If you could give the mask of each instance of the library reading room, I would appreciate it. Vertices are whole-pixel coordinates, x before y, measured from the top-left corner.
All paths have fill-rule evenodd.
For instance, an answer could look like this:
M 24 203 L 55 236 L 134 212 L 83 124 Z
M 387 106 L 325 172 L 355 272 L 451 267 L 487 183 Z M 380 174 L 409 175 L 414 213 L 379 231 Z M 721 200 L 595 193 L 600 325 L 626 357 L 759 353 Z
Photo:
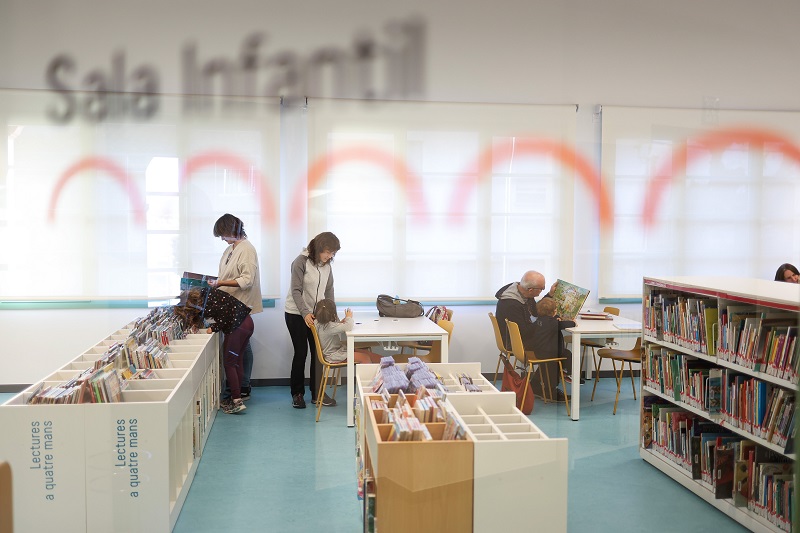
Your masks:
M 800 323 L 800 4 L 795 0 L 620 1 L 364 1 L 2 0 L 0 8 L 0 117 L 6 124 L 0 176 L 0 533 L 218 533 L 234 531 L 355 533 L 624 533 L 631 532 L 800 533 L 795 445 Z

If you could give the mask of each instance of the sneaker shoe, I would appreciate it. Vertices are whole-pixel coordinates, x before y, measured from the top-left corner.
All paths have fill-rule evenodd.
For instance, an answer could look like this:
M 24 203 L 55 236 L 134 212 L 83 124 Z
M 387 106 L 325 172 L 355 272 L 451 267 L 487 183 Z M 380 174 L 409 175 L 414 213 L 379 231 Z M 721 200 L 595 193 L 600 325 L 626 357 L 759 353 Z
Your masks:
M 248 401 L 251 397 L 251 393 L 249 387 L 246 391 L 244 388 L 241 390 L 241 394 L 240 396 L 243 401 Z
M 569 384 L 573 383 L 572 382 L 572 378 L 571 375 L 567 374 L 565 374 L 564 377 L 564 381 Z M 585 378 L 581 377 L 580 379 L 580 383 L 581 385 L 585 384 Z
M 223 409 L 226 414 L 234 414 L 239 413 L 247 409 L 245 405 L 244 405 L 243 401 L 239 400 L 233 400 L 232 404 L 227 407 Z
M 328 406 L 332 407 L 337 405 L 337 403 L 335 399 L 329 396 L 325 393 L 322 400 L 322 405 L 324 406 Z
M 297 393 L 299 394 L 295 394 L 292 398 L 293 399 L 292 404 L 293 407 L 299 409 L 304 409 L 306 408 L 306 404 L 302 394 Z
M 555 397 L 556 402 L 564 402 L 566 401 L 566 397 L 564 393 L 561 389 L 556 389 L 556 399 Z
M 224 410 L 233 406 L 233 400 L 229 398 L 230 399 L 224 399 L 220 401 L 220 408 Z

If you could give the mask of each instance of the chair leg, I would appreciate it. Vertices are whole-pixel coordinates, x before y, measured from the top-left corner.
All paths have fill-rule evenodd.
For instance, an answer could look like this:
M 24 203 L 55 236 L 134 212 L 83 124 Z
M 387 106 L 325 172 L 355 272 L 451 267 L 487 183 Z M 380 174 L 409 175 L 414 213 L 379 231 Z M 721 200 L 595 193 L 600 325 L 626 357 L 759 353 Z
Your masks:
M 320 386 L 318 392 L 317 398 L 318 402 L 317 405 L 317 409 L 316 422 L 320 421 L 319 420 L 324 396 L 324 392 L 327 385 L 327 381 L 330 367 L 324 365 L 322 378 L 320 381 Z
M 623 378 L 624 366 L 624 362 L 622 362 L 619 374 L 617 372 L 615 362 L 612 358 L 612 366 L 613 366 L 617 389 L 614 406 L 613 413 L 615 416 L 619 397 L 620 394 L 621 382 Z
M 494 377 L 493 384 L 496 388 L 496 383 L 499 372 L 499 369 L 501 364 L 502 358 L 502 354 L 499 355 L 496 367 L 496 369 Z
M 599 373 L 602 360 L 598 358 L 597 353 L 597 349 L 594 347 L 592 347 L 592 356 L 594 364 L 595 372 L 595 376 L 599 376 Z
M 334 372 L 333 375 L 334 382 L 334 386 L 331 398 L 335 399 L 336 391 L 337 391 L 338 383 L 340 380 L 341 367 L 337 367 Z
M 633 364 L 629 362 L 629 369 L 631 382 L 632 386 L 633 394 L 634 399 L 637 399 L 636 395 L 636 391 L 633 373 L 632 365 Z M 623 365 L 624 367 L 624 362 Z
M 554 398 L 552 394 L 553 389 L 549 373 L 549 364 L 543 364 L 543 370 L 546 376 L 544 376 L 547 386 L 547 390 L 550 395 L 550 402 L 556 402 L 558 398 Z
M 594 383 L 591 397 L 590 401 L 593 401 L 596 389 L 596 387 L 599 381 L 599 368 L 602 363 L 602 357 L 600 357 L 598 362 L 596 363 L 596 367 L 594 379 Z
M 559 371 L 562 386 L 564 393 L 567 416 L 571 416 L 570 411 L 570 399 L 567 393 L 566 385 L 563 371 L 563 367 L 561 361 L 558 361 Z
M 539 377 L 542 390 L 542 396 L 545 403 L 549 403 L 553 400 L 548 395 L 549 390 L 549 375 L 547 374 L 546 365 L 535 365 L 541 367 L 540 377 Z M 548 385 L 546 388 L 544 378 L 542 375 L 544 373 L 547 377 Z M 531 365 L 532 369 L 534 365 Z
M 531 372 L 532 365 L 529 365 L 529 370 L 526 374 L 526 381 L 525 386 L 523 390 L 523 396 L 520 405 L 520 407 L 524 406 L 525 404 L 526 397 L 528 388 L 529 388 Z

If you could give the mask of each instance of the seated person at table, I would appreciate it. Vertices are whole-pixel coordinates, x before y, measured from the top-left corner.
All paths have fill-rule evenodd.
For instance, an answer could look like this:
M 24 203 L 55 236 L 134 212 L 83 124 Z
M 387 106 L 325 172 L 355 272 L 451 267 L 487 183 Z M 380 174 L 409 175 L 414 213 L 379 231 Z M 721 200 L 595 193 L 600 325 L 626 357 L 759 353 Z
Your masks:
M 800 283 L 800 273 L 797 268 L 793 264 L 785 263 L 780 266 L 776 272 L 775 281 L 778 281 L 790 283 Z
M 352 310 L 346 309 L 344 319 L 340 321 L 337 314 L 335 303 L 329 299 L 322 299 L 316 305 L 314 313 L 315 322 L 324 359 L 329 362 L 336 363 L 346 361 L 347 355 L 346 343 L 340 334 L 352 330 L 354 322 Z M 380 363 L 381 356 L 365 349 L 355 349 L 354 354 L 354 363 Z
M 510 347 L 510 342 L 505 321 L 507 319 L 518 324 L 524 346 L 528 349 L 532 349 L 534 332 L 531 318 L 538 316 L 536 297 L 540 294 L 545 287 L 545 277 L 537 271 L 528 271 L 523 276 L 521 281 L 508 284 L 499 289 L 495 295 L 498 300 L 495 313 L 502 336 L 506 347 Z M 540 302 L 552 296 L 549 292 Z
M 562 320 L 556 317 L 556 304 L 554 299 L 547 298 L 540 301 L 538 305 L 538 317 L 533 318 L 533 328 L 534 334 L 532 348 L 538 359 L 566 358 L 566 361 L 562 361 L 566 382 L 571 382 L 570 373 L 572 362 L 572 352 L 565 347 L 562 329 L 573 327 L 577 324 L 570 320 Z M 556 376 L 555 379 L 551 379 L 551 392 L 555 394 L 555 389 L 560 377 Z

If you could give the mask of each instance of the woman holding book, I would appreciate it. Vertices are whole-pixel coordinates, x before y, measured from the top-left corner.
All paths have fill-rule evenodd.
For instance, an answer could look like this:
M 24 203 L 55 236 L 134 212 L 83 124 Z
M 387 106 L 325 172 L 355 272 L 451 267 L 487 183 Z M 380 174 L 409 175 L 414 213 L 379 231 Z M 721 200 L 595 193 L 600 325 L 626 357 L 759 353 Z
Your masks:
M 798 270 L 798 268 L 793 265 L 788 263 L 784 263 L 777 269 L 775 277 L 775 281 L 778 281 L 792 283 L 800 283 L 800 273 Z
M 339 239 L 332 232 L 323 232 L 314 237 L 303 251 L 291 264 L 290 288 L 285 301 L 285 320 L 293 346 L 293 357 L 290 376 L 290 389 L 293 407 L 300 409 L 307 407 L 304 399 L 305 385 L 305 365 L 309 349 L 312 357 L 310 369 L 312 403 L 317 401 L 316 396 L 321 376 L 321 366 L 317 359 L 313 337 L 310 327 L 314 324 L 314 310 L 317 303 L 325 298 L 335 302 L 332 268 L 331 264 L 340 247 Z M 325 396 L 319 399 L 326 406 L 335 406 L 335 401 Z
M 207 329 L 208 333 L 221 331 L 224 335 L 223 346 L 223 364 L 228 385 L 231 391 L 232 402 L 223 406 L 224 413 L 233 414 L 238 413 L 246 409 L 241 396 L 241 382 L 244 376 L 243 351 L 254 331 L 253 321 L 251 317 L 251 308 L 221 289 L 207 288 L 192 288 L 185 296 L 185 304 L 174 308 L 176 314 L 182 321 L 185 328 L 195 331 L 205 326 L 205 321 L 209 319 L 214 320 Z
M 258 255 L 254 247 L 247 237 L 242 220 L 232 214 L 225 214 L 216 221 L 213 230 L 214 237 L 219 237 L 229 245 L 223 253 L 220 260 L 217 280 L 208 281 L 210 286 L 218 288 L 238 299 L 250 308 L 252 313 L 263 312 Z M 243 363 L 244 373 L 241 381 L 242 397 L 245 401 L 250 398 L 251 387 L 250 382 L 253 364 L 253 352 L 248 339 L 243 351 Z M 227 384 L 222 396 L 223 405 L 230 403 L 230 384 Z

